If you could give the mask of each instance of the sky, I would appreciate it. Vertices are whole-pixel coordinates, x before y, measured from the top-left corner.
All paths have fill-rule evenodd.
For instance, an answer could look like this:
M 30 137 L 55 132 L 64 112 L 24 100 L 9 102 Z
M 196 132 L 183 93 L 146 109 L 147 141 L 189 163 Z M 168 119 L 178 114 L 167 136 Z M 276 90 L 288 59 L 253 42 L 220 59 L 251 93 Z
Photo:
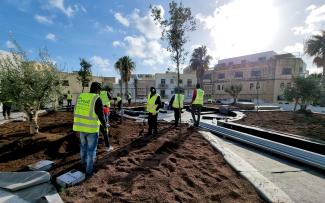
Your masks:
M 14 46 L 9 40 L 11 35 L 17 41 L 31 59 L 36 57 L 40 48 L 47 48 L 51 56 L 61 70 L 66 71 L 79 70 L 79 58 L 85 58 L 93 65 L 92 70 L 94 75 L 107 76 L 119 76 L 114 69 L 114 64 L 118 58 L 127 55 L 131 57 L 136 64 L 135 73 L 141 74 L 163 72 L 169 68 L 173 69 L 174 65 L 170 60 L 166 42 L 161 40 L 161 28 L 155 24 L 150 14 L 150 5 L 159 6 L 163 11 L 164 17 L 168 19 L 168 0 L 98 0 L 94 1 L 78 0 L 0 0 L 0 50 L 7 51 Z M 217 0 L 206 0 L 202 1 L 192 0 L 182 0 L 184 7 L 190 7 L 197 22 L 197 29 L 187 35 L 189 40 L 184 49 L 189 53 L 182 67 L 187 67 L 192 50 L 201 45 L 206 45 L 208 49 L 208 54 L 212 55 L 211 68 L 221 59 L 273 50 L 279 53 L 289 52 L 302 57 L 307 64 L 307 68 L 311 73 L 322 71 L 314 66 L 310 57 L 303 55 L 303 42 L 314 34 L 325 28 L 325 4 L 323 0 Z

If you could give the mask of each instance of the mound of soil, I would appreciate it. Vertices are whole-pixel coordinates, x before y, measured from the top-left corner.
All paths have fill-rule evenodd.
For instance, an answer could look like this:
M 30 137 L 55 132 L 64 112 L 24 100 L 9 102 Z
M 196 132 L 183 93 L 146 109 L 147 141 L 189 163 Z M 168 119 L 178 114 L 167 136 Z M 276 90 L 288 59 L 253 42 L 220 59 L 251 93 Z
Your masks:
M 167 123 L 159 123 L 159 135 L 155 137 L 144 136 L 147 126 L 130 120 L 124 120 L 122 124 L 113 121 L 110 132 L 115 150 L 107 154 L 104 150 L 104 143 L 101 136 L 94 176 L 79 185 L 64 190 L 60 194 L 65 202 L 263 202 L 254 189 L 247 181 L 238 176 L 225 162 L 222 156 L 217 152 L 194 130 L 184 126 L 181 132 Z M 53 178 L 73 168 L 80 169 L 79 140 L 78 135 L 72 131 L 72 112 L 59 112 L 39 118 L 40 134 L 32 136 L 28 135 L 28 127 L 26 122 L 17 123 L 13 122 L 0 126 L 0 171 L 19 171 L 26 170 L 25 166 L 43 159 L 48 159 L 55 162 L 55 166 L 50 172 Z
M 283 132 L 294 134 L 302 136 L 321 140 L 325 141 L 325 115 L 311 113 L 283 112 L 279 111 L 277 112 L 245 112 L 246 117 L 241 120 L 237 121 L 236 122 L 241 124 L 266 128 L 278 131 Z

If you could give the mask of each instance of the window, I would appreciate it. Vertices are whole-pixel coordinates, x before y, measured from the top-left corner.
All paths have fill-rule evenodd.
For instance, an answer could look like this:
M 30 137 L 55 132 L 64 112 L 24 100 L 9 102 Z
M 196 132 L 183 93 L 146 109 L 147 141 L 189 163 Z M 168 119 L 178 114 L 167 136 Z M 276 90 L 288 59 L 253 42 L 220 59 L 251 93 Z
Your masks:
M 175 94 L 174 93 L 174 91 L 171 91 L 171 95 Z
M 265 61 L 266 59 L 266 57 L 260 57 L 259 56 L 258 61 Z
M 233 62 L 229 62 L 228 64 L 229 66 L 233 65 Z
M 85 88 L 86 87 L 89 87 L 89 83 L 87 82 L 83 84 Z
M 67 80 L 62 80 L 62 86 L 69 86 L 69 81 Z
M 282 75 L 291 75 L 292 73 L 292 69 L 290 68 L 283 68 L 282 71 Z
M 190 86 L 188 87 L 192 86 L 192 81 L 193 80 L 189 79 L 187 81 L 187 86 Z
M 162 97 L 165 97 L 165 90 L 160 90 L 160 93 Z
M 218 79 L 225 79 L 225 73 L 221 73 L 219 74 L 218 75 Z
M 181 78 L 179 81 L 179 84 L 182 84 L 183 82 Z
M 291 82 L 288 82 L 287 85 L 287 87 L 291 87 Z
M 299 73 L 303 73 L 303 67 L 299 67 Z
M 280 88 L 284 88 L 284 84 L 283 81 L 280 85 Z
M 245 64 L 246 62 L 246 60 L 241 60 L 241 64 Z
M 164 85 L 165 85 L 165 81 L 166 83 L 165 79 L 161 79 L 161 84 Z
M 224 90 L 224 85 L 222 85 L 221 89 Z
M 170 84 L 174 84 L 174 79 L 170 79 Z
M 217 90 L 220 90 L 220 85 L 217 85 Z
M 250 83 L 250 89 L 251 91 L 254 87 L 254 83 Z
M 243 72 L 239 71 L 240 72 L 235 72 L 235 78 L 243 78 Z
M 261 70 L 252 70 L 251 75 L 253 77 L 260 77 L 261 75 Z

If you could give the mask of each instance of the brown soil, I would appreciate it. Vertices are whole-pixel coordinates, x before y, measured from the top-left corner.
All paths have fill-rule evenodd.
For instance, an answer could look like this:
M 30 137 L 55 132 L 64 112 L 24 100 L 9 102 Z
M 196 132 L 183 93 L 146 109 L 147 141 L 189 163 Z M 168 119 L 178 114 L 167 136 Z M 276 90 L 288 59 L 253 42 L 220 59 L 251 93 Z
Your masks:
M 282 112 L 277 112 L 245 112 L 246 116 L 244 119 L 237 121 L 237 123 L 253 126 L 257 126 L 274 130 L 287 133 L 294 134 L 311 138 L 318 139 L 325 141 L 325 115 L 309 113 L 305 114 L 306 113 Z
M 178 134 L 179 130 L 171 127 L 168 123 L 159 124 L 159 133 L 157 137 L 149 139 L 143 132 L 144 124 L 124 119 L 123 124 L 113 123 L 111 130 L 113 145 L 116 150 L 108 154 L 103 151 L 104 145 L 102 137 L 98 149 L 98 159 L 96 163 L 94 176 L 79 185 L 67 189 L 60 194 L 65 202 L 263 202 L 254 189 L 247 181 L 238 176 L 225 162 L 222 156 L 211 147 L 195 130 L 184 127 L 181 134 Z M 39 118 L 40 134 L 32 136 L 28 135 L 28 127 L 26 123 L 13 122 L 0 126 L 0 171 L 11 171 L 24 170 L 26 165 L 44 159 L 55 161 L 55 166 L 50 172 L 53 177 L 73 168 L 80 169 L 79 160 L 79 140 L 76 134 L 71 130 L 72 124 L 72 113 L 64 112 L 53 113 Z

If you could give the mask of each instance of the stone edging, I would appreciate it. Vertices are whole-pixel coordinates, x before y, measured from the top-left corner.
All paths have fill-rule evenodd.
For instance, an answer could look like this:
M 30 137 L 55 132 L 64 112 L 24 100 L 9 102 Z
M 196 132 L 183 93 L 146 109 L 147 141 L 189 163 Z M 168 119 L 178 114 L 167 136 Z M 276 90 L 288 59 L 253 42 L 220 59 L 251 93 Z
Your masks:
M 251 183 L 262 197 L 269 202 L 273 202 L 294 203 L 289 196 L 265 177 L 261 174 L 251 165 L 239 156 L 223 145 L 221 139 L 214 135 L 209 132 L 203 131 L 199 131 L 200 134 L 218 151 L 222 154 L 226 162 L 237 172 Z

